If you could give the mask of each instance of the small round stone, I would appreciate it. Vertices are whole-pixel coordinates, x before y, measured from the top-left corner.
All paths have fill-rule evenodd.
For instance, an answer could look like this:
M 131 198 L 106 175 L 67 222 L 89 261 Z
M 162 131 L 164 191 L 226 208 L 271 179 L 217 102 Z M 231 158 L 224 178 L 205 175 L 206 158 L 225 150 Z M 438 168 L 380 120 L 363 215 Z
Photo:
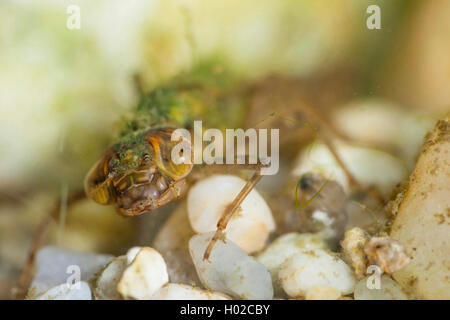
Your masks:
M 306 300 L 337 300 L 341 297 L 341 293 L 336 289 L 332 287 L 326 286 L 315 286 L 313 287 L 307 291 L 306 296 Z
M 384 275 L 379 278 L 379 286 L 377 289 L 377 280 L 375 279 L 376 275 L 372 275 L 363 279 L 359 281 L 355 287 L 354 296 L 355 300 L 408 300 L 407 296 L 399 284 L 392 279 L 388 276 Z
M 125 270 L 117 286 L 118 292 L 126 299 L 148 299 L 168 281 L 167 267 L 163 258 L 157 251 L 149 247 L 143 247 L 137 254 L 132 262 Z
M 128 265 L 132 263 L 138 253 L 141 251 L 142 247 L 135 246 L 137 247 L 133 247 L 128 250 L 126 256 L 126 260 Z
M 343 295 L 352 293 L 355 285 L 355 279 L 351 269 L 344 261 L 322 249 L 312 249 L 310 250 L 304 250 L 292 256 L 283 263 L 279 272 L 279 277 L 284 291 L 291 297 L 305 297 L 309 290 L 317 286 L 324 286 L 331 287 L 337 290 Z
M 122 298 L 117 289 L 117 285 L 124 271 L 128 265 L 126 256 L 120 256 L 113 259 L 103 270 L 100 274 L 96 281 L 95 285 L 94 294 L 96 300 L 119 300 Z
M 203 285 L 210 290 L 219 291 L 239 299 L 247 299 L 252 300 L 256 299 L 265 300 L 269 300 L 273 298 L 273 290 L 271 277 L 269 272 L 263 265 L 247 255 L 246 253 L 230 240 L 219 241 L 215 244 L 208 261 L 203 260 L 204 253 L 213 235 L 213 232 L 204 234 L 196 235 L 192 237 L 189 243 L 189 250 L 198 275 Z
M 152 297 L 153 300 L 229 300 L 230 298 L 224 294 L 217 292 L 205 290 L 195 287 L 188 285 L 182 284 L 168 283 L 156 292 Z
M 335 147 L 342 160 L 347 165 L 348 169 L 362 185 L 372 185 L 377 187 L 383 195 L 389 196 L 391 192 L 396 185 L 407 177 L 407 173 L 401 160 L 385 152 L 366 147 L 356 146 L 344 143 L 336 143 Z M 350 184 L 347 176 L 341 167 L 336 161 L 333 155 L 325 144 L 316 144 L 312 149 L 311 146 L 306 147 L 300 154 L 294 167 L 293 175 L 299 177 L 308 172 L 318 172 L 323 174 L 327 177 L 331 177 L 341 185 L 347 193 L 350 189 Z
M 69 287 L 67 283 L 62 284 L 54 287 L 48 290 L 41 295 L 35 298 L 35 300 L 91 300 L 92 296 L 90 288 L 87 282 L 81 281 L 75 284 L 74 284 Z
M 305 233 L 301 234 L 299 233 L 294 232 L 286 234 L 279 237 L 274 241 L 261 253 L 256 258 L 256 260 L 264 265 L 269 271 L 271 275 L 274 288 L 277 295 L 282 293 L 281 285 L 278 276 L 279 270 L 281 266 L 288 258 L 304 249 L 308 250 L 313 249 L 326 249 L 327 247 L 325 242 L 318 234 Z
M 203 180 L 194 185 L 189 192 L 187 199 L 187 205 L 189 221 L 194 231 L 198 233 L 203 233 L 215 231 L 219 220 L 227 207 L 235 198 L 244 186 L 246 182 L 242 179 L 238 177 L 229 175 L 214 175 Z M 235 243 L 247 253 L 252 253 L 261 250 L 265 245 L 267 239 L 271 231 L 275 230 L 275 223 L 270 209 L 261 195 L 254 188 L 244 200 L 229 222 L 226 231 L 227 238 L 231 239 Z

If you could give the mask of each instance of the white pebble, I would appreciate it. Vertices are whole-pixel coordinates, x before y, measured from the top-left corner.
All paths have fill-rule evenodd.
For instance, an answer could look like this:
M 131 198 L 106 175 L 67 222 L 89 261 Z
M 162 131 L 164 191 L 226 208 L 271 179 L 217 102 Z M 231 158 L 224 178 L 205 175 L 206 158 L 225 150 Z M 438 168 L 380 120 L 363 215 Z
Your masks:
M 143 247 L 138 253 L 131 264 L 125 270 L 117 286 L 118 292 L 126 299 L 150 299 L 153 294 L 168 282 L 168 276 L 166 264 L 162 256 L 155 250 L 149 247 Z
M 335 146 L 338 153 L 348 169 L 361 184 L 377 186 L 384 195 L 388 196 L 396 185 L 407 177 L 408 172 L 401 160 L 385 152 L 374 149 L 341 143 L 336 143 Z M 307 172 L 319 172 L 336 181 L 343 186 L 345 191 L 348 192 L 350 187 L 347 176 L 325 144 L 317 144 L 312 147 L 309 146 L 304 149 L 297 160 L 293 172 L 293 176 L 300 176 Z
M 292 256 L 284 262 L 279 271 L 279 276 L 283 288 L 290 297 L 305 297 L 308 291 L 316 286 L 324 286 L 331 287 L 337 290 L 343 295 L 352 293 L 355 285 L 355 279 L 352 270 L 345 263 L 345 262 L 322 249 L 314 249 L 310 250 L 305 250 Z
M 117 285 L 120 279 L 128 264 L 126 256 L 119 256 L 111 261 L 100 274 L 96 281 L 96 285 L 94 291 L 94 295 L 97 300 L 116 300 L 121 299 L 121 297 L 117 290 Z
M 90 288 L 88 284 L 84 280 L 74 284 L 69 287 L 67 283 L 61 284 L 50 289 L 41 295 L 35 298 L 35 300 L 91 300 L 92 296 Z
M 285 234 L 279 237 L 273 242 L 260 254 L 256 258 L 256 260 L 264 265 L 270 272 L 272 279 L 274 288 L 277 293 L 281 291 L 281 285 L 278 278 L 278 273 L 281 266 L 288 258 L 304 249 L 308 250 L 313 249 L 326 249 L 326 242 L 317 234 L 306 233 L 302 234 L 293 232 L 291 233 Z
M 384 147 L 394 147 L 407 162 L 411 166 L 415 164 L 416 158 L 426 135 L 432 129 L 436 119 L 428 115 L 417 113 L 410 109 L 402 108 L 388 101 L 377 99 L 364 99 L 351 102 L 345 106 L 336 109 L 330 118 L 332 119 L 337 129 L 351 139 L 368 144 Z
M 187 199 L 187 205 L 189 220 L 194 231 L 198 233 L 204 233 L 216 230 L 217 223 L 224 212 L 226 206 L 230 204 L 238 194 L 244 186 L 246 182 L 242 179 L 238 177 L 229 175 L 214 175 L 203 180 L 194 185 L 189 192 Z M 254 189 L 247 196 L 236 213 L 229 222 L 226 231 L 227 237 L 237 244 L 247 253 L 252 253 L 261 250 L 264 246 L 269 235 L 275 228 L 274 220 L 270 209 L 261 195 Z
M 114 256 L 108 255 L 75 251 L 57 247 L 47 246 L 38 251 L 36 259 L 36 273 L 30 288 L 29 293 L 30 299 L 48 290 L 61 284 L 65 284 L 70 275 L 75 275 L 75 272 L 79 271 L 80 279 L 82 281 L 90 280 L 97 273 L 108 263 L 109 263 Z
M 379 288 L 377 289 L 374 279 L 375 275 L 365 278 L 359 281 L 355 287 L 354 296 L 355 300 L 406 300 L 408 299 L 406 295 L 399 284 L 392 279 L 386 275 L 381 276 L 379 284 Z
M 189 242 L 189 247 L 190 253 L 199 277 L 204 286 L 209 289 L 225 293 L 237 298 L 244 299 L 259 299 L 264 300 L 273 298 L 273 290 L 271 278 L 267 269 L 260 263 L 249 257 L 246 253 L 230 240 L 226 238 L 226 244 L 222 241 L 217 242 L 212 251 L 208 261 L 203 260 L 203 256 L 206 248 L 214 232 L 205 234 L 197 235 L 193 236 Z
M 308 300 L 336 300 L 340 298 L 341 297 L 341 293 L 336 289 L 332 287 L 326 286 L 314 286 L 307 291 L 305 299 Z
M 152 297 L 153 300 L 229 300 L 230 298 L 224 294 L 217 292 L 209 291 L 200 289 L 189 285 L 181 284 L 168 283 L 156 292 Z
M 127 264 L 131 264 L 135 258 L 136 256 L 142 248 L 143 247 L 131 247 L 127 252 L 126 256 L 127 260 Z
M 387 265 L 378 264 L 382 269 L 392 271 L 400 266 L 395 261 L 402 263 L 401 256 L 405 257 L 401 250 L 408 256 L 409 263 L 399 270 L 393 273 L 393 278 L 412 293 L 414 297 L 432 300 L 450 300 L 450 196 L 450 113 L 444 118 L 438 121 L 433 131 L 428 135 L 420 156 L 406 188 L 398 194 L 391 207 L 395 217 L 390 232 L 390 237 L 397 240 L 403 246 L 404 251 L 392 243 L 386 248 L 375 248 L 378 253 L 370 259 L 377 263 L 382 259 L 386 261 Z

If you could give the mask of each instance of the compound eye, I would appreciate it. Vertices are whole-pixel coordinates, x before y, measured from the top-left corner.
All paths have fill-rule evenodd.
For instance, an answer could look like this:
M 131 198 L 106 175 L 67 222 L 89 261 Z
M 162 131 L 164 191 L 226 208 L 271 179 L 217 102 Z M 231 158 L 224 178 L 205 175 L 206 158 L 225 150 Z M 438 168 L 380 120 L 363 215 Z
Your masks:
M 116 196 L 115 189 L 111 181 L 108 177 L 109 171 L 109 163 L 111 159 L 114 154 L 112 150 L 108 150 L 97 163 L 95 163 L 86 176 L 84 186 L 87 197 L 91 199 L 100 204 L 104 204 L 105 205 L 113 203 L 116 201 Z
M 192 161 L 187 161 L 190 156 L 190 142 L 186 140 L 175 141 L 171 141 L 171 136 L 167 131 L 162 133 L 156 133 L 148 138 L 149 142 L 152 144 L 155 154 L 155 161 L 159 169 L 166 175 L 175 180 L 181 179 L 187 176 L 191 171 L 193 166 Z M 173 150 L 177 155 L 176 159 L 172 157 L 173 155 Z

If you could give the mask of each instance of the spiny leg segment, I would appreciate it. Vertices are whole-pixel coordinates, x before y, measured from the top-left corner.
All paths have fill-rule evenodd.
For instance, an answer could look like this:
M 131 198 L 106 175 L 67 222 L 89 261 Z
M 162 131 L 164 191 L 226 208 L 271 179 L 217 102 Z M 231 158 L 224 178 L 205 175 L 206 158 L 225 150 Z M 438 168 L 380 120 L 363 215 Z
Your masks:
M 247 196 L 260 180 L 262 176 L 261 172 L 263 168 L 263 165 L 259 165 L 252 177 L 250 178 L 230 205 L 227 206 L 222 216 L 217 224 L 217 229 L 215 233 L 209 243 L 205 251 L 203 259 L 208 261 L 212 250 L 215 244 L 218 240 L 225 240 L 225 235 L 224 231 L 226 228 L 228 223 L 234 214 Z

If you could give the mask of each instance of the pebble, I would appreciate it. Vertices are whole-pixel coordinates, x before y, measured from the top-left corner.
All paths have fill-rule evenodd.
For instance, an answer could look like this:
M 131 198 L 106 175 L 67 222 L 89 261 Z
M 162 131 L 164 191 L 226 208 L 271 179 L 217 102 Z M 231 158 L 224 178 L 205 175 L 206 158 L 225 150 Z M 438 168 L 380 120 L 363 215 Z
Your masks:
M 168 283 L 156 292 L 152 297 L 153 300 L 229 300 L 230 298 L 224 294 L 217 292 L 210 291 L 201 289 L 193 286 L 182 284 Z
M 100 300 L 118 300 L 123 299 L 117 290 L 117 285 L 123 273 L 128 265 L 127 256 L 120 256 L 113 259 L 105 268 L 101 273 L 97 279 L 95 285 L 94 293 L 95 299 Z
M 110 262 L 113 256 L 109 255 L 84 252 L 80 252 L 52 246 L 47 246 L 38 251 L 36 258 L 36 273 L 29 290 L 28 296 L 31 298 L 47 291 L 61 284 L 66 284 L 68 278 L 75 275 L 75 268 L 79 268 L 80 274 L 80 281 L 85 281 L 89 280 L 107 264 Z
M 126 254 L 126 258 L 127 264 L 131 264 L 134 260 L 139 252 L 141 251 L 142 247 L 140 247 L 136 246 L 129 249 Z
M 256 260 L 264 265 L 269 271 L 271 275 L 274 289 L 276 294 L 278 295 L 282 293 L 281 284 L 278 277 L 278 273 L 281 266 L 288 258 L 304 249 L 306 250 L 315 249 L 326 249 L 326 242 L 318 235 L 309 233 L 300 234 L 300 233 L 293 232 L 291 233 L 285 234 L 279 237 L 274 241 L 261 253 L 256 258 Z
M 384 196 L 389 196 L 395 186 L 406 178 L 408 174 L 407 170 L 401 160 L 385 152 L 379 150 L 342 143 L 336 143 L 335 146 L 342 160 L 346 165 L 357 181 L 363 185 L 372 185 L 378 188 Z M 301 153 L 297 160 L 292 174 L 299 177 L 308 172 L 319 172 L 336 181 L 343 186 L 347 194 L 350 190 L 348 178 L 333 156 L 326 145 L 318 143 L 313 146 L 306 147 Z
M 35 298 L 35 300 L 92 300 L 91 290 L 88 283 L 84 281 L 81 281 L 69 287 L 67 283 L 63 283 L 48 290 L 42 294 Z
M 450 114 L 443 119 L 439 120 L 436 124 L 435 128 L 428 136 L 408 184 L 405 188 L 397 197 L 392 207 L 395 216 L 390 233 L 391 237 L 399 241 L 404 247 L 410 259 L 410 263 L 394 273 L 393 278 L 415 296 L 422 299 L 439 300 L 450 300 L 450 284 L 449 277 L 450 255 L 449 237 L 450 233 L 450 168 L 449 164 L 450 148 Z
M 315 286 L 308 290 L 306 294 L 306 300 L 338 300 L 341 296 L 341 295 L 340 291 L 332 287 L 326 286 L 322 286 L 318 285 L 320 286 Z
M 165 284 L 169 281 L 166 264 L 162 256 L 155 249 L 148 247 L 143 247 L 137 254 L 132 262 L 125 270 L 117 286 L 117 290 L 124 299 L 136 299 L 140 300 L 151 299 L 151 296 Z M 131 254 L 135 252 L 132 251 Z
M 214 232 L 193 236 L 189 242 L 189 250 L 200 280 L 205 287 L 211 290 L 222 292 L 236 298 L 254 300 L 254 299 L 265 300 L 273 298 L 273 290 L 271 277 L 269 272 L 264 265 L 250 257 L 238 246 L 229 239 L 226 239 L 226 242 L 218 241 L 212 251 L 208 261 L 203 260 L 203 256 L 206 248 Z
M 408 300 L 407 296 L 399 284 L 392 279 L 386 275 L 382 275 L 380 281 L 380 285 L 379 289 L 374 288 L 370 290 L 370 282 L 368 287 L 368 281 L 371 281 L 370 277 L 366 277 L 358 282 L 355 287 L 354 296 L 355 300 Z
M 352 270 L 344 261 L 322 249 L 313 249 L 309 250 L 303 250 L 287 259 L 283 264 L 279 272 L 279 276 L 283 288 L 288 295 L 295 298 L 301 297 L 305 297 L 310 290 L 317 286 L 327 286 L 335 289 L 343 295 L 352 293 L 355 285 L 355 279 Z
M 411 166 L 413 166 L 427 132 L 432 129 L 434 121 L 433 116 L 418 113 L 401 107 L 389 101 L 377 98 L 370 98 L 368 99 L 356 100 L 336 109 L 331 117 L 339 132 L 343 133 L 347 137 L 355 141 L 381 148 L 394 150 Z
M 189 220 L 193 230 L 197 233 L 204 233 L 216 230 L 217 223 L 224 212 L 226 206 L 230 204 L 246 183 L 247 182 L 238 177 L 229 175 L 213 175 L 195 184 L 190 190 L 187 199 L 187 207 Z M 262 249 L 265 245 L 269 235 L 275 228 L 274 220 L 270 208 L 262 197 L 254 188 L 247 196 L 239 208 L 230 221 L 226 229 L 227 238 L 231 239 L 235 243 L 247 253 L 253 253 Z

